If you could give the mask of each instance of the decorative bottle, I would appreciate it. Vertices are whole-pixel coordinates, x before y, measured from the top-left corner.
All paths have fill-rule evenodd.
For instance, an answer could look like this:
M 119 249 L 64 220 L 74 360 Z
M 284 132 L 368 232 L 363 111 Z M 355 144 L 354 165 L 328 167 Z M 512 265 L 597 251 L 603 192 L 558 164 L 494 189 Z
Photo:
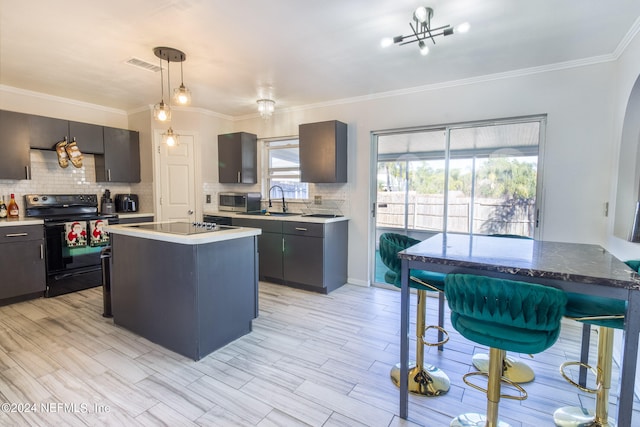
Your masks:
M 15 218 L 19 217 L 19 208 L 15 200 L 15 196 L 12 192 L 11 194 L 10 201 L 8 207 L 8 217 L 13 218 Z
M 0 218 L 6 218 L 8 214 L 7 206 L 6 205 L 4 201 L 4 197 L 2 196 L 0 196 Z

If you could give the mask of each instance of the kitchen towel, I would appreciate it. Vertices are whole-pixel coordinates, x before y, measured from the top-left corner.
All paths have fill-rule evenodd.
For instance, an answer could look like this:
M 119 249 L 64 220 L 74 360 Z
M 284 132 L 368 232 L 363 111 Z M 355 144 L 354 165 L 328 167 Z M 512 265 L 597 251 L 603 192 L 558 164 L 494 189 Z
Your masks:
M 106 219 L 90 221 L 90 246 L 101 246 L 109 244 L 109 236 L 107 232 L 103 230 L 104 226 L 108 225 L 108 220 Z
M 66 243 L 68 247 L 83 247 L 87 245 L 86 222 L 84 221 L 65 222 L 65 237 Z

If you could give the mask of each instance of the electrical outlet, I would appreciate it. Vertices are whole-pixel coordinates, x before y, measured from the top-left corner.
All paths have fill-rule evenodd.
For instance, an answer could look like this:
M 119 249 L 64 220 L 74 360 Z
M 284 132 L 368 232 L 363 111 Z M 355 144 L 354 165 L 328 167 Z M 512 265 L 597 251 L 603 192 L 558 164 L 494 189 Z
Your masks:
M 211 194 L 207 194 L 206 197 L 206 202 L 207 204 L 211 203 Z
M 314 204 L 317 205 L 321 205 L 322 203 L 322 196 L 320 195 L 315 195 L 314 198 Z

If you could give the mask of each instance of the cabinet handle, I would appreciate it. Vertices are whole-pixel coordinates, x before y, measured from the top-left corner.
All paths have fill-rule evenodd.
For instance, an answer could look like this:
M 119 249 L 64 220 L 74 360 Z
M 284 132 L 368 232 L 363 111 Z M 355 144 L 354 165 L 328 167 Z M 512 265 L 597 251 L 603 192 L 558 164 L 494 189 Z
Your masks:
M 110 183 L 111 179 L 110 169 L 107 169 L 107 181 L 109 181 Z
M 25 167 L 26 179 L 29 180 L 31 179 L 30 170 L 30 168 L 27 164 Z
M 9 237 L 21 237 L 28 236 L 28 233 L 11 233 L 4 236 Z
M 284 254 L 285 250 L 285 240 L 283 236 L 282 241 L 282 251 Z
M 295 230 L 300 231 L 308 231 L 308 229 L 306 228 L 299 227 L 295 227 Z
M 40 259 L 44 259 L 44 245 L 42 244 L 40 244 Z
M 240 183 L 241 183 L 241 173 L 239 170 L 237 173 L 237 182 Z

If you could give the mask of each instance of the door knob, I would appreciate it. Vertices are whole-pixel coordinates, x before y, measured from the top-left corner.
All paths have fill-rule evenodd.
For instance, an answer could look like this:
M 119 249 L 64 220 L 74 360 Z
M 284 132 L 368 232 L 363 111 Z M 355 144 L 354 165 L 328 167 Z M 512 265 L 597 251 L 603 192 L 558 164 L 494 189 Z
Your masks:
M 188 214 L 191 215 L 195 212 L 192 210 L 188 210 Z

